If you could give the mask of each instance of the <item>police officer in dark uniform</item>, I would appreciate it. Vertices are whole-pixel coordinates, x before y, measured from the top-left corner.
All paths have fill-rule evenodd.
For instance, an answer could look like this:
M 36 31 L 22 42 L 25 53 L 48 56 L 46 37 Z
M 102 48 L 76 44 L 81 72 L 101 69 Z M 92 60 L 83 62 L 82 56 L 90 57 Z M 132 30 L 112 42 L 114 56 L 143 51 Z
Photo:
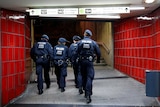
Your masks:
M 81 41 L 81 37 L 80 37 L 76 35 L 74 36 L 73 37 L 73 42 L 70 46 L 69 49 L 69 55 L 70 61 L 72 65 L 74 73 L 75 80 L 76 88 L 82 88 L 82 79 L 80 69 L 80 65 L 78 59 L 77 48 L 78 44 L 77 44 L 80 39 Z M 83 92 L 83 90 L 79 90 L 79 93 L 82 94 Z
M 43 36 L 42 34 L 41 40 L 39 42 L 35 43 L 32 49 L 31 50 L 30 55 L 31 53 L 31 58 L 33 59 L 36 64 L 36 69 L 37 79 L 38 85 L 37 85 L 39 92 L 39 94 L 42 94 L 43 92 L 43 78 L 42 71 L 44 68 L 44 77 L 46 85 L 46 88 L 49 88 L 50 86 L 50 79 L 49 75 L 50 65 L 50 60 L 54 59 L 53 58 L 53 49 L 50 43 L 48 42 L 49 38 L 48 36 L 44 34 Z
M 87 29 L 87 31 L 86 29 L 84 33 L 84 37 L 78 44 L 78 51 L 77 49 L 80 59 L 81 73 L 82 75 L 83 87 L 85 91 L 86 102 L 89 103 L 91 102 L 92 89 L 92 85 L 94 77 L 94 69 L 93 65 L 95 54 L 97 58 L 97 63 L 101 62 L 100 61 L 100 57 L 101 55 L 99 47 L 97 43 L 90 38 L 92 36 L 92 32 L 91 31 Z
M 68 62 L 67 64 L 68 56 L 68 48 L 65 44 L 67 43 L 65 42 L 69 42 L 64 38 L 59 38 L 58 43 L 54 48 L 54 56 L 53 54 L 54 58 L 55 70 L 55 74 L 57 78 L 57 82 L 58 86 L 61 90 L 61 92 L 64 92 L 65 90 L 66 83 L 65 79 L 67 75 L 67 70 Z

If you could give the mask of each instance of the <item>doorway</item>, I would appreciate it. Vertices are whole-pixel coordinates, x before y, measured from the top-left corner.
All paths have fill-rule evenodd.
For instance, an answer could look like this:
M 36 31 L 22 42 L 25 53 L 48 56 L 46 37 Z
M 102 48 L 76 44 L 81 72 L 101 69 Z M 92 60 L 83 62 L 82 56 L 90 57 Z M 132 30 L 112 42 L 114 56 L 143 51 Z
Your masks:
M 31 20 L 33 28 L 31 29 L 32 33 L 32 37 L 34 38 L 33 42 L 39 41 L 40 38 L 42 34 L 46 34 L 49 36 L 50 40 L 49 42 L 54 46 L 57 44 L 58 38 L 63 37 L 67 39 L 67 40 L 71 42 L 66 44 L 68 47 L 72 42 L 72 37 L 75 35 L 77 35 L 83 38 L 83 34 L 86 28 L 91 30 L 93 35 L 91 38 L 96 41 L 99 45 L 101 50 L 102 56 L 107 64 L 113 68 L 114 68 L 113 52 L 114 48 L 113 41 L 113 36 L 112 31 L 113 33 L 112 26 L 112 22 L 105 21 L 99 20 L 87 20 L 69 19 L 60 19 L 40 18 L 36 18 Z

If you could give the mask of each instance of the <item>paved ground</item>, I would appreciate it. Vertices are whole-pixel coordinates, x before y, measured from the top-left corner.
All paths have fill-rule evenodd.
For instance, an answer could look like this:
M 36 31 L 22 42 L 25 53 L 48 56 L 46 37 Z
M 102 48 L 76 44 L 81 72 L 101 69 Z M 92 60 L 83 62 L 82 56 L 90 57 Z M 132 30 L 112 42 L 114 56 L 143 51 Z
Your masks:
M 84 95 L 79 95 L 78 91 L 79 90 L 75 88 L 73 78 L 74 78 L 72 68 L 68 66 L 68 75 L 66 79 L 67 83 L 66 86 L 66 90 L 63 94 L 58 88 L 55 79 L 55 75 L 51 73 L 51 79 L 52 81 L 51 86 L 49 89 L 45 89 L 43 94 L 42 95 L 38 95 L 37 86 L 36 88 L 37 84 L 35 83 L 29 83 L 26 92 L 20 97 L 15 99 L 8 107 L 33 107 L 31 106 L 38 107 L 117 107 L 138 106 L 150 106 L 155 107 L 153 106 L 158 106 L 156 99 L 151 97 L 147 97 L 145 94 L 145 85 L 123 74 L 118 71 L 107 66 L 95 66 L 95 78 L 93 84 L 93 92 L 92 101 L 90 104 L 86 104 L 85 100 Z M 30 80 L 34 80 L 36 76 L 33 74 Z M 44 86 L 45 88 L 45 83 Z

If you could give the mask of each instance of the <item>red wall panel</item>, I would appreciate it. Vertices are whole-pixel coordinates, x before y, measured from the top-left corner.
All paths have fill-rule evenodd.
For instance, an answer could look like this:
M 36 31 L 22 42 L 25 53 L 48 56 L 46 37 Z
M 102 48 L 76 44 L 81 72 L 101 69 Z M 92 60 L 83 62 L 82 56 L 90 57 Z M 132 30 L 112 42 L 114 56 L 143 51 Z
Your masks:
M 127 19 L 123 20 L 118 21 L 120 22 L 114 23 L 114 43 L 115 44 L 114 51 L 115 52 L 114 56 L 115 68 L 123 72 L 137 80 L 143 83 L 145 82 L 145 70 L 149 69 L 150 70 L 160 70 L 160 54 L 159 56 L 160 50 L 160 17 L 158 16 L 160 12 L 160 8 L 153 13 L 152 12 L 150 16 L 157 17 L 152 20 L 139 20 L 135 18 L 134 18 Z M 128 62 L 125 61 L 127 60 Z
M 31 70 L 29 66 L 28 65 L 26 70 L 26 64 L 24 63 L 29 62 L 30 58 L 29 53 L 25 53 L 26 48 L 27 49 L 30 49 L 30 26 L 28 21 L 26 17 L 26 19 L 10 19 L 9 20 L 8 15 L 25 15 L 24 13 L 1 9 L 1 13 L 2 13 L 0 18 L 1 22 L 0 26 L 1 26 L 0 36 L 1 43 L 1 62 L 2 66 L 1 71 L 2 78 L 0 78 L 2 82 L 2 96 L 1 94 L 2 103 L 0 106 L 3 106 L 9 103 L 12 99 L 17 97 L 24 92 L 25 89 L 27 84 L 26 73 L 29 77 L 28 72 L 29 74 Z M 28 41 L 27 43 L 24 41 Z M 27 32 L 26 34 L 24 33 Z M 27 26 L 27 30 L 26 28 Z

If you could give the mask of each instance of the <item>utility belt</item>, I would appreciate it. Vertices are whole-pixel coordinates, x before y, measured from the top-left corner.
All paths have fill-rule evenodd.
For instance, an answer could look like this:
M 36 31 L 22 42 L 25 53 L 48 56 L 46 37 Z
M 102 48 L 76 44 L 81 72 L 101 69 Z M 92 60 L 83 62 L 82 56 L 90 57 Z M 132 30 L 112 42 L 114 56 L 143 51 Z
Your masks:
M 71 62 L 74 63 L 78 63 L 80 58 L 78 57 L 74 59 L 71 59 Z
M 36 59 L 42 58 L 43 59 L 49 59 L 49 56 L 48 55 L 45 55 L 41 56 L 36 56 Z
M 66 63 L 67 65 L 69 62 L 69 60 L 57 59 L 59 60 L 54 60 L 54 63 L 59 66 L 60 66 Z
M 82 56 L 81 55 L 80 60 L 89 60 L 90 62 L 94 62 L 94 57 L 92 56 Z

